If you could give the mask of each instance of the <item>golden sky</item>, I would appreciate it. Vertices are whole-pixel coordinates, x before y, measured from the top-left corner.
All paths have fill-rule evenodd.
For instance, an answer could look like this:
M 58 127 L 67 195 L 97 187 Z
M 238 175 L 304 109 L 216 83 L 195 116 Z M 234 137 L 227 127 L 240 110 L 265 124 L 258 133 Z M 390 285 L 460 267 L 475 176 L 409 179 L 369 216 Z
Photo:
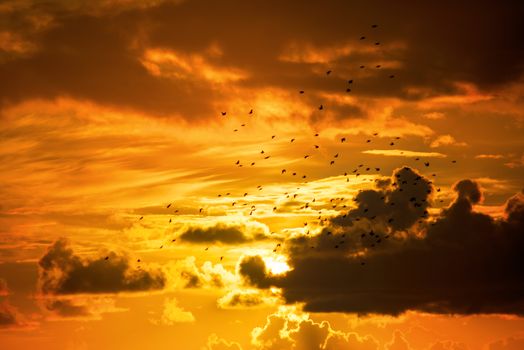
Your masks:
M 42 349 L 327 350 L 524 350 L 524 38 L 522 1 L 409 1 L 143 0 L 7 0 L 0 3 L 0 349 Z

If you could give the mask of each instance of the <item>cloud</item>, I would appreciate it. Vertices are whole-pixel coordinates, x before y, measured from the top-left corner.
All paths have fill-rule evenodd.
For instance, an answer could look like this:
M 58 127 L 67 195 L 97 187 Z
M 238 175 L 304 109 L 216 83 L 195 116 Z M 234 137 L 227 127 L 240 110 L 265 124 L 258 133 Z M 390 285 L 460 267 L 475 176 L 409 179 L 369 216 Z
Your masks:
M 488 345 L 488 350 L 519 350 L 524 348 L 524 338 L 520 337 L 509 337 L 509 338 L 496 341 Z
M 116 307 L 114 298 L 106 296 L 94 295 L 46 295 L 37 297 L 38 304 L 45 313 L 48 320 L 78 320 L 82 321 L 87 320 L 101 320 L 102 314 L 107 313 L 121 312 L 128 311 L 127 309 Z
M 480 154 L 475 156 L 476 159 L 503 159 L 504 157 L 503 155 L 497 154 Z
M 478 204 L 482 199 L 482 194 L 478 185 L 476 182 L 469 180 L 461 180 L 453 186 L 453 190 L 457 193 L 457 202 L 466 200 L 470 204 Z
M 163 289 L 167 280 L 162 271 L 133 268 L 130 264 L 128 256 L 120 256 L 115 253 L 109 253 L 107 260 L 103 257 L 92 259 L 83 259 L 70 248 L 68 241 L 62 238 L 49 247 L 46 253 L 39 261 L 40 272 L 39 279 L 40 290 L 45 294 L 53 294 L 60 295 L 64 294 L 133 292 L 151 290 Z
M 395 170 L 391 178 L 383 179 L 377 182 L 378 186 L 377 190 L 364 190 L 359 192 L 354 198 L 357 208 L 350 210 L 345 214 L 334 217 L 330 222 L 335 226 L 350 227 L 358 224 L 361 219 L 371 224 L 381 222 L 394 230 L 402 230 L 407 229 L 420 220 L 425 219 L 428 215 L 429 200 L 430 196 L 434 190 L 430 180 L 426 178 L 411 168 L 406 167 Z
M 10 292 L 5 281 L 2 279 L 0 279 L 0 330 L 4 328 L 15 328 L 27 326 L 28 324 L 24 319 L 24 318 L 15 306 L 12 305 L 5 297 L 9 296 Z
M 412 350 L 411 346 L 409 344 L 402 333 L 402 332 L 398 331 L 398 330 L 394 332 L 393 337 L 393 338 L 390 343 L 386 344 L 386 350 Z
M 418 151 L 400 150 L 380 150 L 377 149 L 373 150 L 366 150 L 361 153 L 368 154 L 378 155 L 391 156 L 414 157 L 426 157 L 443 158 L 447 156 L 443 154 L 436 152 L 422 152 Z
M 9 328 L 19 326 L 21 325 L 20 315 L 17 309 L 10 304 L 6 301 L 2 301 L 0 304 L 0 328 Z
M 459 146 L 466 146 L 466 143 L 462 142 L 457 142 L 453 136 L 447 134 L 445 135 L 441 135 L 439 136 L 430 143 L 430 147 L 433 148 L 437 148 L 441 146 L 446 146 L 450 145 Z
M 325 230 L 321 236 L 288 240 L 289 264 L 292 269 L 284 275 L 275 277 L 267 275 L 263 260 L 251 256 L 246 272 L 247 280 L 258 287 L 274 286 L 282 288 L 282 294 L 287 303 L 301 302 L 305 304 L 305 310 L 320 312 L 348 312 L 362 314 L 384 314 L 397 315 L 409 310 L 443 314 L 524 314 L 524 302 L 522 291 L 524 287 L 524 275 L 520 268 L 524 254 L 524 196 L 521 192 L 509 199 L 505 208 L 506 219 L 497 220 L 487 215 L 473 211 L 473 205 L 481 201 L 482 195 L 477 184 L 470 180 L 462 180 L 453 186 L 456 193 L 455 201 L 417 234 L 394 235 L 388 239 L 378 230 L 374 232 L 385 242 L 376 247 L 361 243 L 361 231 L 352 227 L 341 232 L 334 231 L 332 235 L 327 235 Z M 360 203 L 368 203 L 378 195 L 373 192 L 364 193 L 368 196 L 361 195 Z M 339 243 L 342 238 L 342 232 L 346 234 L 345 238 L 350 246 L 345 248 Z M 403 228 L 414 220 L 408 216 Z M 341 245 L 338 250 L 334 247 L 337 242 Z M 364 239 L 370 239 L 368 233 Z
M 237 283 L 237 277 L 232 273 L 227 270 L 220 264 L 213 265 L 211 262 L 207 261 L 203 263 L 199 268 L 196 264 L 196 259 L 193 255 L 183 260 L 180 260 L 175 263 L 168 266 L 169 275 L 175 277 L 170 280 L 174 288 L 221 288 L 233 285 Z
M 441 4 L 411 2 L 403 5 L 380 1 L 373 6 L 366 4 L 352 4 L 338 0 L 309 4 L 297 12 L 298 1 L 289 3 L 256 1 L 240 6 L 235 0 L 213 5 L 202 0 L 188 1 L 153 1 L 140 4 L 134 2 L 100 1 L 87 5 L 60 1 L 44 7 L 28 2 L 21 6 L 12 5 L 4 14 L 6 19 L 3 31 L 9 33 L 9 52 L 25 52 L 0 61 L 0 79 L 14 83 L 1 91 L 3 105 L 36 98 L 53 99 L 63 96 L 163 115 L 180 115 L 188 119 L 205 118 L 216 114 L 216 104 L 223 103 L 225 93 L 210 81 L 236 81 L 233 87 L 249 88 L 276 87 L 291 89 L 300 86 L 314 94 L 320 90 L 335 91 L 348 76 L 355 77 L 359 85 L 351 92 L 363 96 L 392 96 L 411 100 L 437 97 L 443 94 L 444 99 L 433 99 L 433 103 L 457 102 L 465 99 L 452 99 L 454 93 L 464 93 L 457 82 L 466 82 L 485 90 L 518 80 L 522 74 L 522 39 L 519 28 L 522 5 L 514 2 L 500 6 L 484 0 L 476 3 L 478 11 L 472 13 L 469 6 L 451 1 Z M 372 18 L 376 18 L 376 8 L 394 15 L 381 18 L 379 28 L 372 34 L 368 28 Z M 382 44 L 381 49 L 369 45 L 369 40 L 359 41 L 361 34 L 380 36 Z M 348 62 L 383 63 L 381 70 L 359 69 Z M 333 80 L 322 79 L 327 65 L 333 69 Z M 395 74 L 399 79 L 383 80 L 389 74 Z M 191 37 L 175 35 L 182 32 L 192 32 Z M 506 52 L 502 57 L 495 57 L 491 52 Z M 237 27 L 245 28 L 242 35 L 238 35 Z M 419 13 L 432 13 L 430 17 L 421 17 Z M 317 21 L 313 27 L 310 20 L 313 16 Z M 257 21 L 252 20 L 252 13 L 257 13 Z M 200 11 L 204 3 L 207 11 Z M 445 21 L 447 28 L 439 28 Z
M 468 346 L 462 343 L 451 341 L 438 341 L 430 346 L 428 350 L 468 350 L 469 348 Z
M 224 339 L 220 338 L 215 334 L 213 333 L 208 337 L 207 346 L 204 350 L 242 350 L 242 348 L 239 343 L 234 342 L 230 342 Z
M 7 283 L 2 279 L 0 279 L 0 297 L 6 296 L 9 295 L 9 290 L 7 286 Z
M 162 314 L 159 320 L 154 319 L 150 321 L 155 324 L 172 325 L 179 323 L 190 323 L 195 322 L 195 318 L 191 312 L 185 310 L 178 305 L 177 299 L 173 297 L 174 298 L 166 298 L 164 302 L 164 306 Z
M 245 256 L 241 258 L 238 267 L 238 274 L 243 277 L 247 284 L 255 286 L 261 288 L 265 288 L 269 287 L 269 272 L 264 261 L 261 256 L 257 255 L 251 256 Z
M 209 227 L 202 227 L 196 226 L 185 228 L 179 236 L 182 241 L 193 243 L 212 243 L 237 244 L 251 242 L 255 240 L 266 239 L 267 227 L 251 223 L 242 225 L 228 225 L 219 223 Z
M 346 333 L 332 329 L 330 324 L 326 321 L 316 322 L 309 318 L 309 314 L 301 312 L 293 307 L 280 307 L 278 311 L 268 316 L 264 326 L 254 328 L 251 335 L 252 337 L 251 342 L 255 349 L 262 350 L 273 350 L 282 349 L 305 350 L 321 349 L 328 350 L 344 349 L 361 350 L 379 350 L 379 344 L 375 339 L 370 336 L 361 336 L 356 333 Z
M 441 112 L 428 112 L 430 113 L 426 113 L 422 116 L 424 117 L 431 120 L 438 120 L 443 119 L 445 118 L 445 114 Z
M 242 308 L 265 307 L 277 304 L 281 301 L 279 294 L 271 290 L 247 289 L 235 289 L 237 290 L 232 290 L 219 299 L 218 298 L 217 304 L 219 308 L 228 309 L 235 308 L 239 309 Z

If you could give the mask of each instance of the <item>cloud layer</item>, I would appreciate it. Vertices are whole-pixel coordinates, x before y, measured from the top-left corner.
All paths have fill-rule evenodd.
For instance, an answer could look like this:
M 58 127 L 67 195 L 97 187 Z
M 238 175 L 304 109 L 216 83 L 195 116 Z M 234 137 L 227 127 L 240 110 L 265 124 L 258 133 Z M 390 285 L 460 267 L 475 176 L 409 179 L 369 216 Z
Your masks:
M 268 275 L 264 263 L 252 256 L 245 264 L 248 268 L 239 270 L 250 284 L 260 287 L 274 285 L 283 288 L 283 296 L 288 303 L 303 302 L 306 310 L 322 312 L 349 312 L 363 314 L 375 313 L 397 315 L 408 310 L 414 310 L 433 313 L 474 314 L 506 313 L 520 315 L 524 314 L 524 276 L 522 270 L 524 251 L 524 195 L 520 193 L 511 198 L 506 204 L 506 218 L 499 220 L 473 210 L 473 205 L 481 200 L 481 193 L 477 183 L 465 179 L 455 184 L 456 200 L 426 227 L 423 236 L 395 233 L 404 226 L 394 228 L 389 239 L 379 230 L 372 235 L 376 245 L 379 237 L 384 241 L 380 247 L 351 243 L 367 239 L 372 232 L 362 235 L 358 227 L 350 227 L 345 230 L 306 239 L 298 239 L 289 242 L 290 264 L 294 268 L 281 278 Z M 340 243 L 345 237 L 350 247 L 344 249 Z

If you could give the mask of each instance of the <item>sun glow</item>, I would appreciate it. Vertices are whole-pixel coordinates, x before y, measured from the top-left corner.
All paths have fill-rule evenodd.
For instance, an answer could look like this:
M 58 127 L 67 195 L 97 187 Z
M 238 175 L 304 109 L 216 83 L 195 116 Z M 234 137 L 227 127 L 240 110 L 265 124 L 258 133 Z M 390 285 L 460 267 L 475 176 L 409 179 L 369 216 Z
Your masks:
M 271 274 L 278 275 L 283 274 L 291 270 L 291 268 L 287 263 L 285 256 L 279 255 L 276 257 L 265 257 L 264 260 L 266 266 Z

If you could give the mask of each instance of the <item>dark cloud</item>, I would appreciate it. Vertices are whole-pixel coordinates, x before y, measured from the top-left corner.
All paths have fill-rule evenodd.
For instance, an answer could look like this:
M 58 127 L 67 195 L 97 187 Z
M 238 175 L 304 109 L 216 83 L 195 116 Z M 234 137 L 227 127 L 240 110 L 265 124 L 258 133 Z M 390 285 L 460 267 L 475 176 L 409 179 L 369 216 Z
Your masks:
M 521 26 L 524 4 L 516 1 L 497 3 L 485 0 L 472 4 L 453 1 L 427 2 L 410 1 L 400 4 L 387 1 L 375 1 L 359 3 L 340 0 L 304 3 L 295 1 L 213 2 L 195 0 L 176 3 L 168 2 L 155 4 L 148 7 L 124 6 L 118 11 L 89 11 L 81 7 L 65 7 L 59 4 L 32 5 L 4 14 L 4 30 L 20 35 L 36 48 L 33 52 L 0 60 L 0 80 L 9 82 L 0 91 L 2 105 L 16 103 L 28 98 L 51 98 L 67 96 L 112 106 L 125 107 L 160 115 L 181 114 L 190 119 L 217 115 L 212 105 L 224 98 L 222 89 L 194 76 L 165 78 L 150 74 L 140 61 L 144 48 L 151 47 L 173 50 L 179 53 L 204 55 L 215 44 L 221 48 L 222 55 L 209 56 L 215 67 L 234 67 L 248 72 L 249 78 L 237 84 L 247 87 L 281 87 L 287 89 L 305 89 L 314 94 L 323 91 L 345 91 L 347 78 L 355 78 L 352 95 L 397 96 L 408 99 L 416 99 L 458 91 L 455 82 L 472 82 L 485 90 L 520 79 L 524 65 L 524 36 Z M 301 47 L 311 47 L 318 53 L 327 53 L 345 45 L 352 48 L 335 55 L 326 62 L 306 60 L 287 61 L 280 59 L 293 45 L 298 46 L 298 58 L 306 55 Z M 29 13 L 51 16 L 52 24 L 39 29 L 25 30 L 31 23 Z M 344 108 L 339 113 L 360 114 L 358 107 L 351 107 L 347 113 Z M 332 79 L 325 79 L 325 67 L 333 68 Z M 381 42 L 382 46 L 369 51 L 375 41 Z M 383 63 L 383 69 L 373 69 L 371 64 Z M 370 29 L 370 23 L 379 23 L 379 28 Z M 368 36 L 364 42 L 357 40 L 362 34 Z M 386 79 L 389 74 L 395 74 L 397 79 Z M 362 63 L 369 66 L 363 70 L 358 68 Z M 396 61 L 398 65 L 388 65 L 387 61 Z M 415 91 L 406 87 L 422 87 Z
M 61 317 L 67 318 L 74 317 L 83 317 L 90 316 L 91 312 L 87 306 L 83 305 L 77 305 L 70 300 L 64 299 L 52 299 L 48 300 L 45 300 L 44 305 L 46 310 L 51 312 Z
M 21 325 L 20 317 L 18 312 L 16 308 L 11 305 L 6 301 L 2 301 L 0 304 L 0 328 L 8 328 Z
M 466 199 L 470 204 L 476 204 L 480 202 L 482 198 L 482 195 L 477 183 L 470 180 L 462 180 L 455 184 L 453 189 L 457 192 L 458 200 Z
M 65 239 L 59 239 L 53 244 L 39 261 L 40 271 L 39 280 L 41 291 L 46 294 L 106 293 L 131 292 L 149 290 L 162 289 L 167 281 L 164 275 L 160 270 L 137 269 L 130 266 L 129 258 L 110 253 L 107 260 L 103 257 L 92 259 L 81 259 L 69 246 Z
M 209 227 L 189 227 L 182 232 L 179 237 L 183 241 L 194 243 L 212 243 L 235 244 L 244 243 L 266 238 L 262 230 L 245 226 L 230 226 L 223 224 L 219 224 Z
M 432 313 L 477 314 L 503 313 L 520 315 L 524 314 L 524 210 L 524 197 L 522 193 L 511 198 L 506 207 L 507 218 L 499 220 L 473 210 L 471 205 L 481 198 L 479 186 L 473 181 L 461 181 L 454 187 L 457 192 L 456 200 L 432 223 L 428 224 L 423 236 L 410 235 L 390 241 L 380 249 L 360 249 L 362 255 L 346 254 L 346 250 L 334 249 L 333 244 L 321 246 L 317 249 L 309 249 L 310 244 L 319 243 L 319 238 L 290 241 L 290 265 L 294 268 L 283 277 L 266 276 L 262 260 L 250 259 L 259 263 L 249 265 L 249 282 L 260 287 L 274 285 L 283 288 L 283 295 L 287 302 L 304 302 L 306 310 L 324 312 L 350 312 L 363 314 L 374 313 L 397 315 L 408 310 L 415 310 Z
M 270 277 L 264 261 L 260 256 L 257 255 L 253 256 L 244 256 L 241 260 L 238 266 L 238 271 L 239 275 L 243 277 L 246 282 L 251 285 L 261 288 L 266 288 L 270 285 L 269 282 Z
M 364 190 L 358 193 L 354 200 L 358 207 L 343 215 L 335 217 L 331 221 L 334 226 L 351 226 L 357 224 L 356 219 L 374 222 L 381 222 L 386 224 L 394 230 L 403 230 L 410 227 L 419 220 L 427 217 L 427 208 L 429 207 L 428 198 L 432 192 L 433 188 L 430 181 L 414 170 L 408 167 L 395 170 L 390 180 L 383 179 L 377 183 L 377 190 Z

